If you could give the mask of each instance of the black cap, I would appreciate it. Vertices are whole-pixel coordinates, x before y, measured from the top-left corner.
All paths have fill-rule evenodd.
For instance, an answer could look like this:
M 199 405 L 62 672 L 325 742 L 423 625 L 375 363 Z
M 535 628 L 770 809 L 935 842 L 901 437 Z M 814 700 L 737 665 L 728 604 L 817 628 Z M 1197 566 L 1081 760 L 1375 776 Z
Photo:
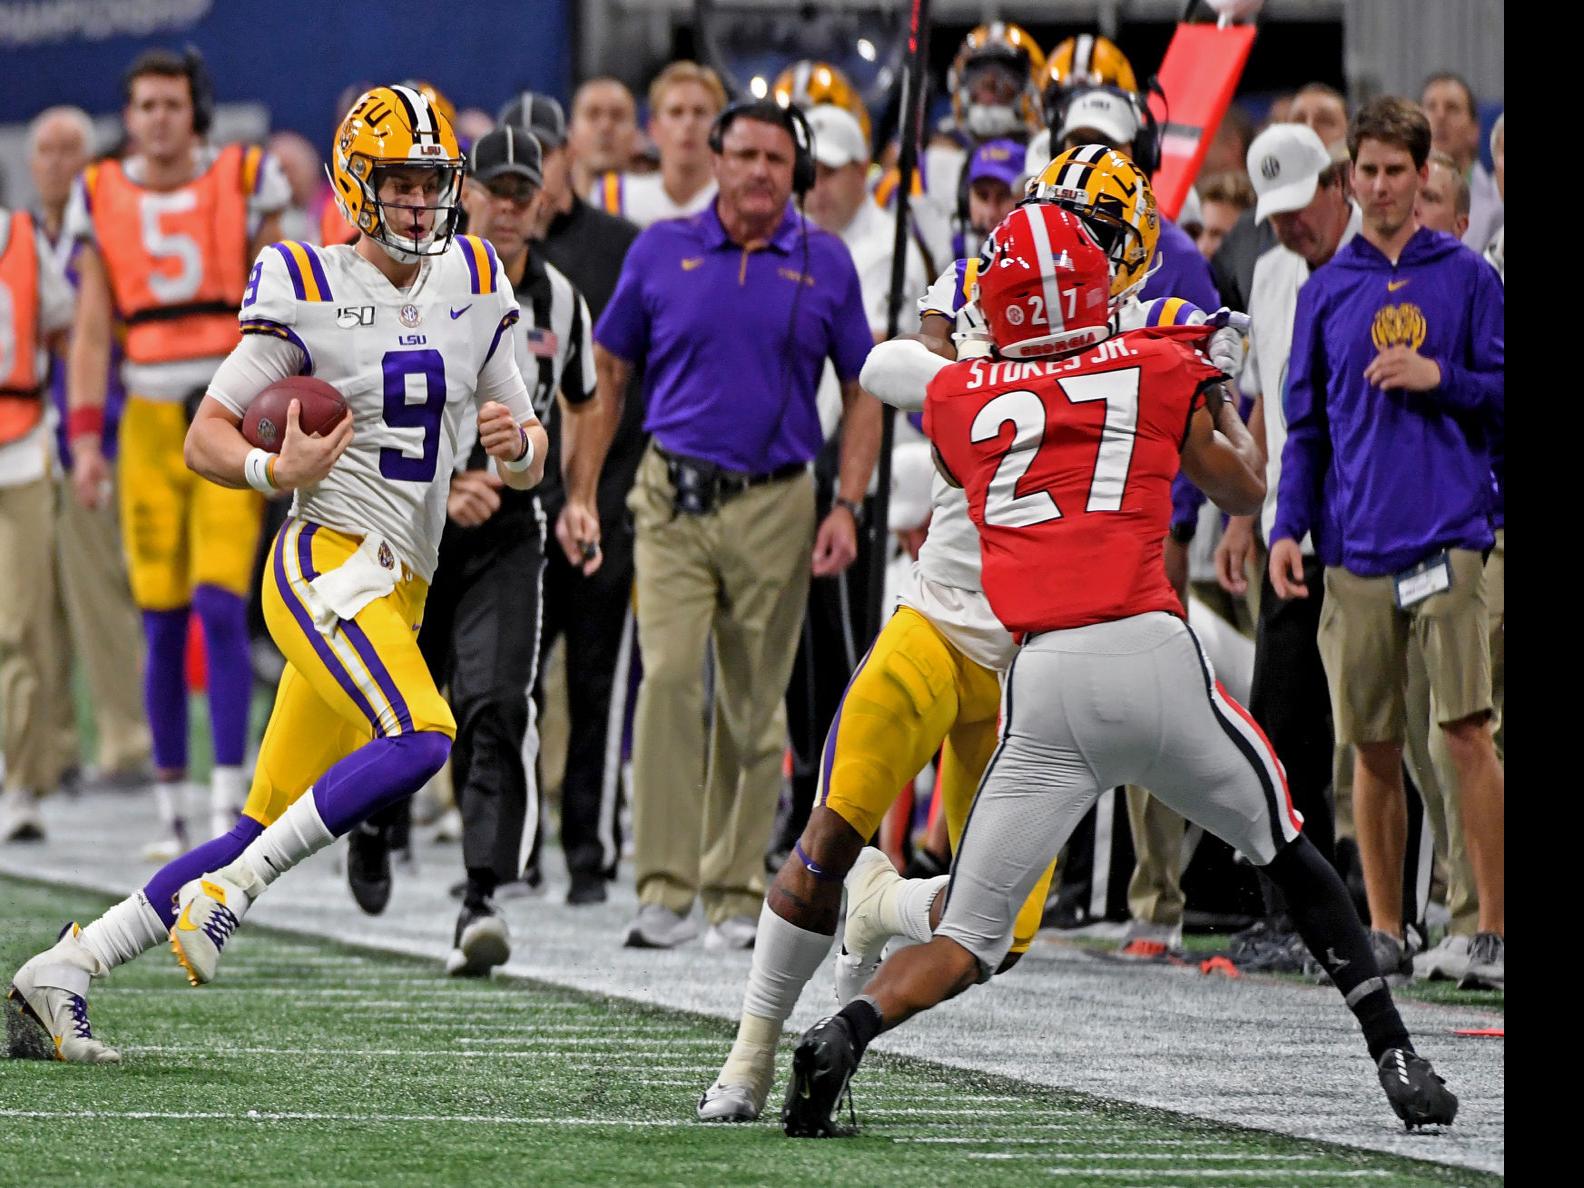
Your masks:
M 497 112 L 497 122 L 502 125 L 514 125 L 532 132 L 547 150 L 553 150 L 566 144 L 566 119 L 561 105 L 554 97 L 529 91 L 519 92 Z
M 483 136 L 472 146 L 469 161 L 471 177 L 483 184 L 502 176 L 514 175 L 526 178 L 536 187 L 543 186 L 542 151 L 536 136 L 519 127 L 503 124 Z

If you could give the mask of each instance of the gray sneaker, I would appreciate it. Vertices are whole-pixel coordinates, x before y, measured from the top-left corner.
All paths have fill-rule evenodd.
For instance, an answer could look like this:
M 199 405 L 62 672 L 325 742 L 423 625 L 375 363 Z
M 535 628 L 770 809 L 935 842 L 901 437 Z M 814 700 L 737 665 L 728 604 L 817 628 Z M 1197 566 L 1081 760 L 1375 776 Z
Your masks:
M 697 934 L 697 926 L 689 917 L 671 910 L 659 904 L 643 904 L 628 930 L 624 943 L 625 947 L 667 949 L 676 947 L 694 938 Z
M 1504 936 L 1490 932 L 1480 932 L 1475 934 L 1470 946 L 1467 968 L 1458 982 L 1459 989 L 1487 989 L 1504 990 Z
M 1448 934 L 1434 947 L 1413 957 L 1414 976 L 1416 980 L 1434 981 L 1439 980 L 1460 981 L 1467 971 L 1472 938 L 1466 935 Z
M 1413 947 L 1410 941 L 1400 940 L 1378 929 L 1371 929 L 1369 936 L 1371 947 L 1380 975 L 1393 987 L 1405 985 L 1413 978 Z

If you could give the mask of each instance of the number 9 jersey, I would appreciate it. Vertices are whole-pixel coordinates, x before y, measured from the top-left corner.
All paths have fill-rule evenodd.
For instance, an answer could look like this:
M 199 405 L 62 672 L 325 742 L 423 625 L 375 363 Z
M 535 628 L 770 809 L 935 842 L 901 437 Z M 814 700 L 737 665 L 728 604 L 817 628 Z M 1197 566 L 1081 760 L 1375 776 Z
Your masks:
M 442 254 L 426 260 L 412 286 L 401 291 L 350 245 L 322 247 L 291 241 L 267 245 L 253 264 L 239 314 L 243 335 L 271 335 L 294 344 L 303 355 L 302 371 L 332 384 L 349 403 L 355 432 L 353 442 L 320 484 L 297 491 L 291 514 L 356 537 L 374 532 L 384 536 L 413 573 L 428 583 L 435 567 L 460 427 L 485 399 L 500 401 L 524 425 L 535 420 L 507 332 L 519 318 L 519 307 L 493 247 L 479 237 L 457 236 Z M 211 395 L 240 416 L 245 411 L 232 396 L 211 389 Z

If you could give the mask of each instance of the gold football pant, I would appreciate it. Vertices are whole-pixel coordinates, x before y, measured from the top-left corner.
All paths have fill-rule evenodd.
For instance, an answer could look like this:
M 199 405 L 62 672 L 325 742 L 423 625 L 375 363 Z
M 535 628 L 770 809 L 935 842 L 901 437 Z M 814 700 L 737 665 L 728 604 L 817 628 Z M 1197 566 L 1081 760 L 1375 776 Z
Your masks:
M 827 805 L 865 838 L 872 837 L 899 791 L 938 751 L 942 752 L 937 784 L 954 849 L 958 845 L 982 776 L 996 746 L 1000 706 L 1000 683 L 997 674 L 966 657 L 920 612 L 904 605 L 891 617 L 855 673 L 833 721 L 824 749 L 816 803 Z M 1039 926 L 1054 867 L 1054 861 L 1034 888 L 1017 916 L 1012 952 L 1026 952 Z

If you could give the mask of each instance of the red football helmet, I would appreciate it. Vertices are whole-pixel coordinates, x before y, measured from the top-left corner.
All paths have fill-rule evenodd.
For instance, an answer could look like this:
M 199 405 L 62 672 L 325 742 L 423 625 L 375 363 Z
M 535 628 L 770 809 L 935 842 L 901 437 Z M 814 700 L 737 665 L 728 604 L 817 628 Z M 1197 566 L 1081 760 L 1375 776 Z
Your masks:
M 999 354 L 1009 358 L 1035 358 L 1069 353 L 1110 337 L 1109 308 L 1110 273 L 1107 258 L 1075 215 L 1056 205 L 1029 203 L 1016 208 L 991 232 L 978 274 L 978 301 Z

